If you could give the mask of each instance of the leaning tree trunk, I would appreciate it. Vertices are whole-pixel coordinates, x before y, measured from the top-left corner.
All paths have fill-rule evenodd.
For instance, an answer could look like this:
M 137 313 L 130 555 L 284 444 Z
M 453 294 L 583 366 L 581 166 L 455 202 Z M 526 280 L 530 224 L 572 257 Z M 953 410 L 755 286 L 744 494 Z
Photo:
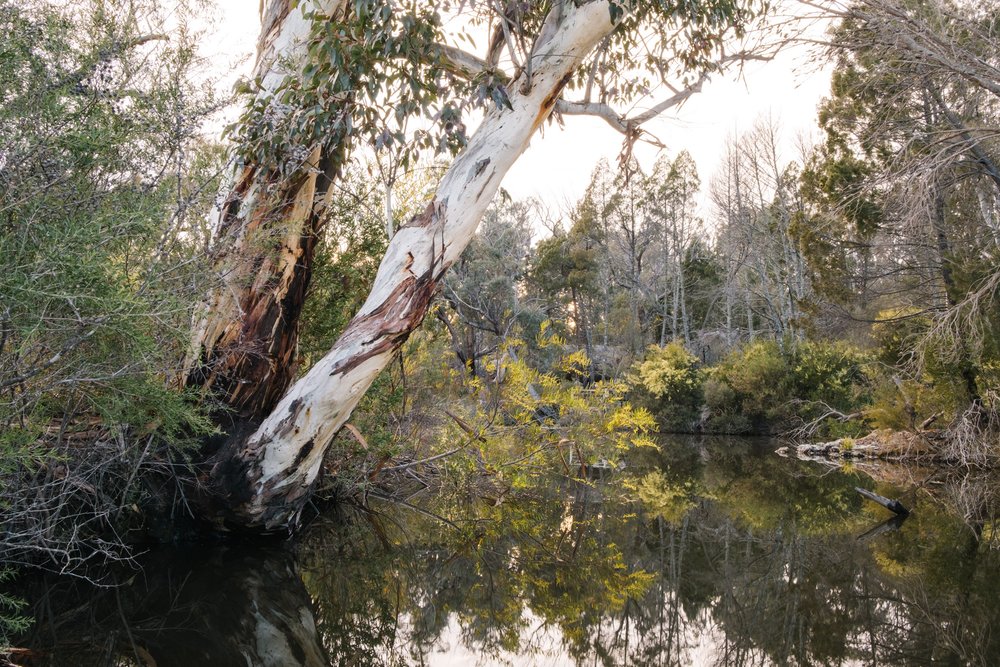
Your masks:
M 469 243 L 484 212 L 505 175 L 541 123 L 548 118 L 564 86 L 591 50 L 613 29 L 608 0 L 580 4 L 563 3 L 561 11 L 551 11 L 532 52 L 530 66 L 508 85 L 511 110 L 495 109 L 487 113 L 483 123 L 445 175 L 433 200 L 395 234 L 385 254 L 369 297 L 330 352 L 288 390 L 255 431 L 246 437 L 233 437 L 218 454 L 210 477 L 226 504 L 229 521 L 256 530 L 280 530 L 294 526 L 319 471 L 325 450 L 366 390 L 410 334 L 421 323 L 440 279 Z M 308 209 L 308 198 L 297 203 Z
M 221 282 L 206 299 L 195 327 L 189 357 L 184 365 L 184 382 L 209 389 L 242 420 L 263 420 L 294 379 L 299 319 L 308 286 L 325 196 L 336 169 L 336 156 L 322 155 L 317 147 L 307 158 L 307 165 L 289 180 L 272 179 L 265 165 L 248 164 L 232 175 L 232 186 L 213 224 L 213 264 Z M 308 0 L 308 8 L 291 0 L 264 0 L 261 4 L 261 31 L 253 77 L 261 83 L 261 96 L 271 96 L 287 74 L 298 69 L 297 58 L 310 35 L 312 22 L 304 17 L 304 8 L 332 15 L 343 10 L 347 0 Z

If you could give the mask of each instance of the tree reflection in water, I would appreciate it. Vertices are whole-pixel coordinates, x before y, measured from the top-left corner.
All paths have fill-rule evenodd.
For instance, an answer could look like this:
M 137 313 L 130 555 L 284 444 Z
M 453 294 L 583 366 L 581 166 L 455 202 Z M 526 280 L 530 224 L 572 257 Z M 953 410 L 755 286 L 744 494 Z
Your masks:
M 33 649 L 34 655 L 18 662 L 40 665 L 182 667 L 205 665 L 227 667 L 299 665 L 313 667 L 331 664 L 318 641 L 310 600 L 297 572 L 292 553 L 279 549 L 233 547 L 224 549 L 162 549 L 142 560 L 143 571 L 122 572 L 116 586 L 97 588 L 79 579 L 51 578 L 41 584 L 43 590 L 35 603 L 36 622 L 31 635 L 22 643 Z
M 291 555 L 286 551 L 231 548 L 179 556 L 174 552 L 158 554 L 134 580 L 121 588 L 81 594 L 79 585 L 57 580 L 36 605 L 39 621 L 25 643 L 40 652 L 36 664 L 111 665 L 417 665 L 454 664 L 464 656 L 481 664 L 692 665 L 998 664 L 1000 648 L 992 632 L 1000 614 L 1000 550 L 995 548 L 994 503 L 984 489 L 998 488 L 997 480 L 946 479 L 938 483 L 910 470 L 924 484 L 908 496 L 915 512 L 907 521 L 868 531 L 885 518 L 883 509 L 863 502 L 852 487 L 862 484 L 896 496 L 904 489 L 859 475 L 753 453 L 745 444 L 717 442 L 664 445 L 664 454 L 636 456 L 625 472 L 603 480 L 521 479 L 505 503 L 481 502 L 455 491 L 424 500 L 420 512 L 391 502 L 316 523 Z

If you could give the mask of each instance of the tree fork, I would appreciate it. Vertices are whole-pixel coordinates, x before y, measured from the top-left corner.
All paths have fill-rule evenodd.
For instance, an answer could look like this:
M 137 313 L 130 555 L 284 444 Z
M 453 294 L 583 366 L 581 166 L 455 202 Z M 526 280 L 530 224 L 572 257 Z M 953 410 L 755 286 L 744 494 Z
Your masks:
M 504 177 L 541 123 L 549 117 L 564 86 L 589 53 L 613 28 L 608 0 L 598 0 L 550 13 L 532 53 L 530 86 L 516 80 L 509 85 L 511 110 L 491 109 L 465 149 L 448 170 L 433 201 L 395 234 L 387 250 L 369 297 L 328 354 L 290 388 L 250 436 L 232 436 L 214 458 L 210 477 L 230 522 L 249 529 L 268 532 L 293 529 L 316 481 L 325 451 L 364 393 L 425 315 L 439 281 L 468 245 L 484 212 Z

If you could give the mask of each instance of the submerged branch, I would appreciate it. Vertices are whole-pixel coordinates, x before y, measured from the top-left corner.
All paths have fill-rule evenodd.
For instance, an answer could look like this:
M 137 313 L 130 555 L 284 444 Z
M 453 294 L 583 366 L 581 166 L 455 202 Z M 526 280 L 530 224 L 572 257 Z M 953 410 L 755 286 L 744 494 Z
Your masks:
M 855 487 L 855 490 L 864 497 L 888 509 L 898 515 L 905 516 L 909 515 L 909 510 L 902 505 L 898 500 L 890 499 L 859 487 Z

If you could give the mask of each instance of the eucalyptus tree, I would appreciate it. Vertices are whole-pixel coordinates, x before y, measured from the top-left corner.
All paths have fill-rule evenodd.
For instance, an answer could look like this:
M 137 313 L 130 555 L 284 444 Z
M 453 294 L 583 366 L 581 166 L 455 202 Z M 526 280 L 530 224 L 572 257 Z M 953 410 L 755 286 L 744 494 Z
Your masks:
M 684 3 L 610 1 L 457 5 L 493 29 L 483 58 L 473 58 L 448 46 L 441 12 L 455 3 L 420 3 L 408 6 L 374 0 L 360 2 L 272 0 L 263 4 L 263 36 L 259 46 L 255 97 L 239 134 L 241 163 L 216 228 L 224 285 L 210 295 L 192 344 L 191 383 L 213 385 L 243 420 L 215 457 L 208 474 L 231 522 L 256 529 L 281 530 L 294 525 L 315 481 L 327 445 L 370 384 L 421 320 L 446 270 L 457 261 L 507 171 L 552 112 L 597 114 L 635 140 L 648 118 L 686 98 L 712 72 L 734 58 L 729 39 L 742 36 L 763 10 L 756 1 Z M 461 146 L 427 206 L 393 234 L 367 301 L 326 356 L 290 386 L 297 314 L 308 281 L 315 236 L 328 186 L 353 146 L 411 140 L 426 148 Z M 673 78 L 674 94 L 654 104 L 652 112 L 630 119 L 612 106 L 635 97 L 658 81 Z M 476 133 L 466 138 L 460 112 L 469 97 L 488 103 Z M 420 114 L 434 118 L 440 131 L 415 130 L 408 135 L 398 124 Z M 385 125 L 385 104 L 398 109 Z
M 253 76 L 244 91 L 250 98 L 245 114 L 231 130 L 236 146 L 230 189 L 222 206 L 215 212 L 213 248 L 219 285 L 208 294 L 195 328 L 182 382 L 210 387 L 242 419 L 258 420 L 267 415 L 295 377 L 299 318 L 308 289 L 317 243 L 338 181 L 356 145 L 389 146 L 414 143 L 405 131 L 406 121 L 423 113 L 437 116 L 439 133 L 425 132 L 417 142 L 461 142 L 464 135 L 458 108 L 436 102 L 445 87 L 456 85 L 456 74 L 465 70 L 434 44 L 443 41 L 434 5 L 404 10 L 379 2 L 269 0 L 261 4 L 261 30 Z

